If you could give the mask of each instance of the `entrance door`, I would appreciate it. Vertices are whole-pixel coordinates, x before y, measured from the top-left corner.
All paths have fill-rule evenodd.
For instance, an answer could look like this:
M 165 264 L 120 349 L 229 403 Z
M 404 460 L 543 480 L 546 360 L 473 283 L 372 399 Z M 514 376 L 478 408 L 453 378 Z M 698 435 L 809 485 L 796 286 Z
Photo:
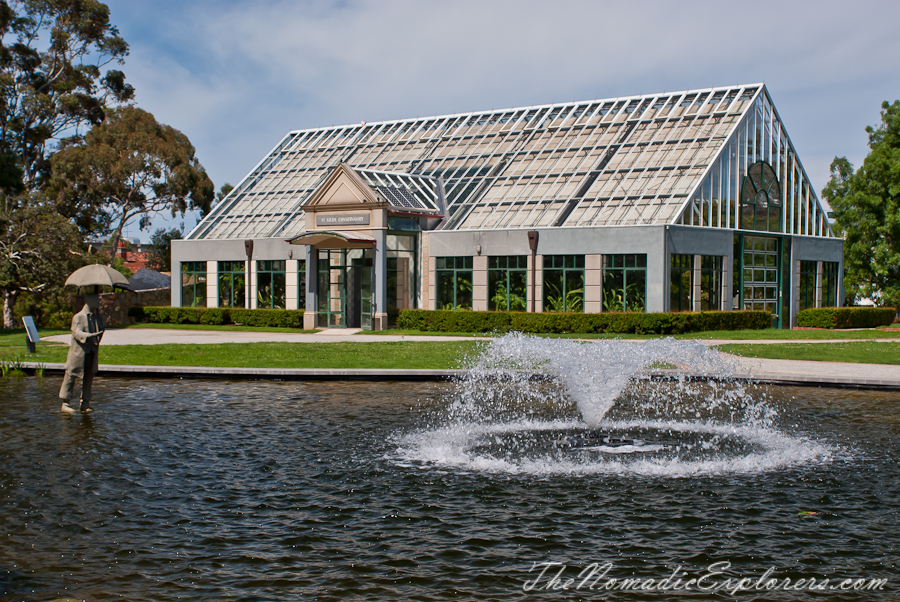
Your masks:
M 372 328 L 373 270 L 374 249 L 317 250 L 318 283 L 317 292 L 317 308 L 320 326 L 330 328 L 362 328 L 368 330 Z

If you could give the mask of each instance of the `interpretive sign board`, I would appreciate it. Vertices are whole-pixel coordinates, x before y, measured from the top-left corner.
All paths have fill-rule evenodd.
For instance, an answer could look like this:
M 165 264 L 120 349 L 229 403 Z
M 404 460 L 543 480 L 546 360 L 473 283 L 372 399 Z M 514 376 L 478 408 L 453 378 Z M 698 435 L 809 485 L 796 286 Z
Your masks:
M 26 330 L 26 345 L 29 353 L 36 353 L 35 343 L 40 341 L 39 335 L 33 319 L 31 316 L 25 316 L 22 318 L 23 324 Z

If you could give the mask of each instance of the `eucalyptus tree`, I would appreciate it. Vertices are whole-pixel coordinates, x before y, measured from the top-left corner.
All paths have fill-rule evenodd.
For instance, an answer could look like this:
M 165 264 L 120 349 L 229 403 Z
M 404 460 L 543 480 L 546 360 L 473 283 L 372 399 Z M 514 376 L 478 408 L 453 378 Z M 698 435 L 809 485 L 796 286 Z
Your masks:
M 99 223 L 108 224 L 113 233 L 112 248 L 116 248 L 126 224 L 136 219 L 141 230 L 150 225 L 153 216 L 168 211 L 173 217 L 189 210 L 199 210 L 203 215 L 208 211 L 214 197 L 214 186 L 195 154 L 195 150 L 186 136 L 171 126 L 158 123 L 152 114 L 135 107 L 123 106 L 109 111 L 105 121 L 94 126 L 84 137 L 64 142 L 62 148 L 52 156 L 53 179 L 51 188 L 62 212 L 80 224 Z

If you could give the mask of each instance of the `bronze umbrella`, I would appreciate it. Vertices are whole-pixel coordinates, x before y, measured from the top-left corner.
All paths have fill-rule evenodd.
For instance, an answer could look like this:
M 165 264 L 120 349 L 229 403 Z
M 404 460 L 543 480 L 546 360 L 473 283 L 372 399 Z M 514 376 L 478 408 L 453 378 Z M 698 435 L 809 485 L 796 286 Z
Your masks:
M 92 264 L 78 269 L 69 276 L 64 285 L 72 285 L 81 287 L 94 286 L 103 286 L 118 287 L 130 290 L 128 282 L 124 275 L 109 266 L 100 264 Z

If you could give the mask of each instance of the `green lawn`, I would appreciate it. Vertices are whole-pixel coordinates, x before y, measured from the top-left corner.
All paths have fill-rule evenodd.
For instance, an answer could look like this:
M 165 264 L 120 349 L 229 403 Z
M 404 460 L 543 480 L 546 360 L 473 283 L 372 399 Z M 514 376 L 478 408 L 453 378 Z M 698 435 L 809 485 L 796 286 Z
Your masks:
M 460 360 L 476 349 L 477 341 L 403 342 L 267 343 L 186 344 L 101 346 L 100 362 L 106 364 L 261 368 L 382 369 L 450 369 L 459 367 Z M 37 354 L 25 354 L 24 345 L 15 354 L 10 353 L 0 358 L 9 360 L 14 357 L 27 361 L 47 363 L 65 362 L 67 348 L 61 347 L 39 346 Z
M 101 363 L 114 364 L 155 365 L 184 365 L 222 367 L 332 368 L 403 368 L 440 369 L 456 367 L 460 358 L 475 349 L 478 342 L 458 339 L 465 333 L 445 333 L 448 341 L 412 342 L 249 343 L 235 343 L 208 345 L 157 345 L 101 346 Z M 792 342 L 788 344 L 738 344 L 721 346 L 722 351 L 750 357 L 825 361 L 900 364 L 900 343 L 859 342 L 807 344 Z M 715 331 L 680 335 L 675 338 L 743 340 L 749 339 L 799 341 L 806 340 L 892 338 L 900 342 L 900 333 L 880 330 L 831 331 L 809 330 L 772 330 Z M 37 354 L 27 354 L 24 329 L 0 330 L 0 360 L 16 359 L 46 363 L 64 362 L 68 346 L 42 342 L 37 344 Z M 229 330 L 283 332 L 302 332 L 293 329 L 192 325 L 154 325 L 132 326 L 128 328 L 180 328 L 188 330 Z M 613 338 L 613 335 L 545 335 L 552 337 L 583 338 Z M 436 333 L 402 330 L 394 330 L 383 334 L 432 335 Z M 41 337 L 67 333 L 67 330 L 40 329 Z M 651 335 L 628 335 L 620 338 L 651 338 Z
M 745 357 L 753 357 L 769 359 L 779 359 L 840 362 L 900 365 L 900 345 L 896 342 L 840 342 L 812 344 L 794 343 L 781 345 L 777 344 L 732 344 L 718 346 L 721 351 Z

